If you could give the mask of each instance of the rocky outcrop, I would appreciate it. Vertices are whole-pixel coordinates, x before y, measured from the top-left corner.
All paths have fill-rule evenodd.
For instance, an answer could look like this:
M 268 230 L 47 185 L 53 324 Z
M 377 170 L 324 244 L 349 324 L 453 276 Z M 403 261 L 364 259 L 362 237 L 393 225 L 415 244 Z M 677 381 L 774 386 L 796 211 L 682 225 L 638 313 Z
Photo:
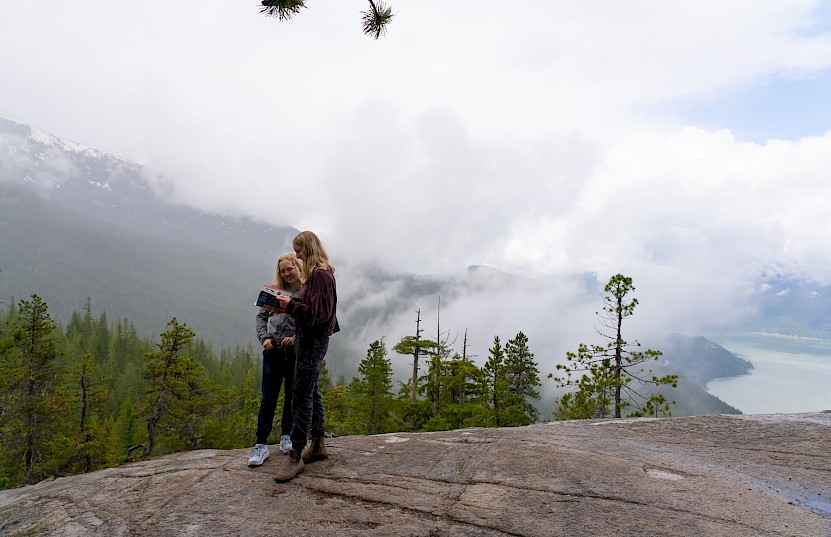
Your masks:
M 473 429 L 431 433 L 341 437 L 329 441 L 330 459 L 309 465 L 299 477 L 287 484 L 276 484 L 271 476 L 283 459 L 278 450 L 261 468 L 249 469 L 246 465 L 249 450 L 185 452 L 83 475 L 62 478 L 0 493 L 0 534 L 4 536 L 309 536 L 698 536 L 831 536 L 831 412 L 793 415 L 735 416 L 718 415 L 678 418 L 571 421 L 501 429 Z

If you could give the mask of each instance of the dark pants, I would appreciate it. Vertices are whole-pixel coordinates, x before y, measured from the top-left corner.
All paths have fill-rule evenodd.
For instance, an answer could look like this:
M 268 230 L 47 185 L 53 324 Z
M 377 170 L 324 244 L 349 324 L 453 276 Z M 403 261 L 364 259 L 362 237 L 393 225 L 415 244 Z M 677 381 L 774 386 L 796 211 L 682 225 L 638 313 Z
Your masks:
M 291 409 L 295 363 L 295 347 L 274 347 L 263 352 L 262 396 L 257 421 L 256 443 L 265 445 L 272 430 L 273 422 L 281 386 L 285 386 L 281 425 L 281 435 L 290 435 L 294 423 Z
M 329 337 L 302 336 L 298 334 L 296 338 L 296 360 L 292 409 L 294 420 L 294 427 L 291 433 L 293 448 L 299 452 L 303 449 L 309 437 L 314 438 L 324 437 L 324 415 L 322 399 L 318 389 L 318 380 L 329 342 Z

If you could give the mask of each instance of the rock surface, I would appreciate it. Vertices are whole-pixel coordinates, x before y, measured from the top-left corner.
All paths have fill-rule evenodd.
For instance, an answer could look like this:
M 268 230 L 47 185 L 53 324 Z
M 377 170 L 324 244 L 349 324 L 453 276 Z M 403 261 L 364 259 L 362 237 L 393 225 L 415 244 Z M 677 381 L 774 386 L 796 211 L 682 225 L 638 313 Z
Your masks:
M 831 412 L 791 415 L 728 416 L 718 415 L 678 418 L 575 421 L 538 424 L 529 427 L 343 437 L 329 440 L 330 459 L 308 465 L 300 476 L 287 484 L 274 483 L 273 473 L 286 459 L 276 448 L 262 468 L 247 468 L 248 450 L 185 452 L 83 475 L 60 478 L 0 493 L 0 536 L 318 536 L 709 536 L 781 536 L 812 537 L 831 536 Z

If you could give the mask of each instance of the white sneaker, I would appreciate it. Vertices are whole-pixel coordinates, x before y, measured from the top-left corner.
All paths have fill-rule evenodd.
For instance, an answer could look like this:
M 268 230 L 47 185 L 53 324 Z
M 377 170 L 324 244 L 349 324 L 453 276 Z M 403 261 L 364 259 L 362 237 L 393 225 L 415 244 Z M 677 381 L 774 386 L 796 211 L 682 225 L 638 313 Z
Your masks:
M 248 465 L 250 467 L 258 466 L 262 465 L 265 460 L 269 457 L 269 451 L 266 445 L 262 444 L 256 444 L 253 449 L 251 457 L 249 458 Z
M 290 435 L 281 435 L 280 447 L 283 454 L 287 454 L 292 448 L 292 441 Z

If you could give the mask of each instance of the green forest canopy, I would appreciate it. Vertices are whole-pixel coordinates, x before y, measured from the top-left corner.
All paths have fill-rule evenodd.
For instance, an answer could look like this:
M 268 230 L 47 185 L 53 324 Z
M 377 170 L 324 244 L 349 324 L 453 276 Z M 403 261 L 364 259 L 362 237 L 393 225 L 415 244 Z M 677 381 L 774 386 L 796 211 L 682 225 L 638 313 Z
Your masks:
M 110 319 L 105 312 L 95 316 L 89 299 L 82 311 L 75 311 L 64 328 L 50 316 L 47 304 L 36 294 L 29 299 L 10 303 L 0 316 L 0 489 L 34 483 L 50 476 L 74 474 L 116 465 L 137 458 L 201 448 L 234 449 L 252 446 L 260 395 L 261 353 L 251 345 L 216 352 L 183 323 L 172 318 L 158 340 L 140 335 L 128 319 Z M 367 434 L 400 431 L 431 431 L 476 426 L 511 426 L 532 424 L 539 416 L 533 401 L 538 399 L 539 373 L 525 335 L 521 332 L 500 351 L 500 356 L 486 371 L 440 342 L 423 355 L 422 374 L 417 378 L 416 399 L 412 401 L 412 380 L 394 387 L 390 358 L 383 340 L 372 341 L 354 379 L 333 381 L 324 367 L 320 383 L 327 415 L 327 431 L 336 434 Z

